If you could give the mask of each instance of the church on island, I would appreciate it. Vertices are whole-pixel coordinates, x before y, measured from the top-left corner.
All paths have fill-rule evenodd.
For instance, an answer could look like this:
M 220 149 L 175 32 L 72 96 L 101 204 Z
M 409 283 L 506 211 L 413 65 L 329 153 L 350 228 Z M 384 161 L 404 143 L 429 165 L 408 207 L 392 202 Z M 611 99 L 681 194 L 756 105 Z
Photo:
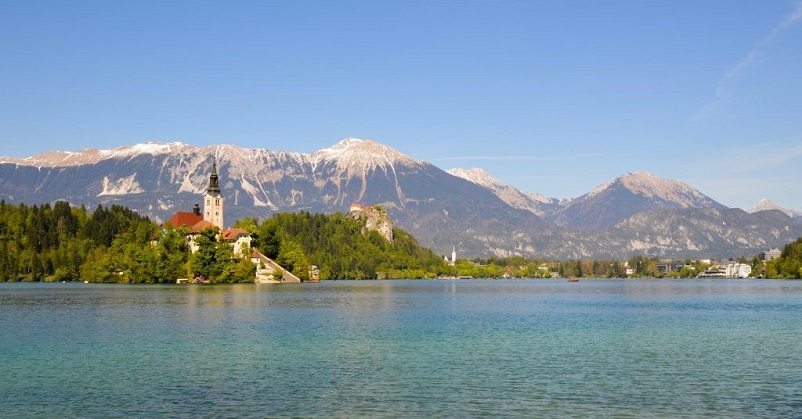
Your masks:
M 255 282 L 300 282 L 299 278 L 285 270 L 251 246 L 252 238 L 246 229 L 238 228 L 224 228 L 224 199 L 219 184 L 219 176 L 217 170 L 217 160 L 214 158 L 208 186 L 203 197 L 203 213 L 198 203 L 194 205 L 193 212 L 178 211 L 165 223 L 174 228 L 188 228 L 186 239 L 190 251 L 194 253 L 198 251 L 196 239 L 200 233 L 208 229 L 218 228 L 218 241 L 227 243 L 233 247 L 233 254 L 235 258 L 249 257 L 253 263 L 257 266 Z M 274 278 L 274 273 L 281 273 L 281 278 Z

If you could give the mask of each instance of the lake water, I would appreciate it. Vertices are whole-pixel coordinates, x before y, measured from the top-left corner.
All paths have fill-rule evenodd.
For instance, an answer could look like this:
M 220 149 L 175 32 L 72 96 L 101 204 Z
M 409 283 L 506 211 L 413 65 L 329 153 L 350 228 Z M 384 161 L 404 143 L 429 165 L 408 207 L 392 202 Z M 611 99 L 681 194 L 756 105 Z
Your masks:
M 83 284 L 0 284 L 0 417 L 674 417 L 802 417 L 802 281 L 735 281 L 585 280 L 574 284 L 562 280 L 347 281 L 312 284 L 205 286 L 135 286 Z

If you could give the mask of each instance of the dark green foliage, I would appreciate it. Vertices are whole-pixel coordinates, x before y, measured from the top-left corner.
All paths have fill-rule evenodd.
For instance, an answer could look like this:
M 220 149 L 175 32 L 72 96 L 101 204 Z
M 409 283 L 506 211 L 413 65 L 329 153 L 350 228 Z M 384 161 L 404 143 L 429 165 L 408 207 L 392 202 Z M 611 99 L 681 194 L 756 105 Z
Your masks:
M 84 207 L 74 208 L 64 201 L 56 202 L 52 207 L 48 204 L 30 207 L 23 204 L 16 206 L 7 204 L 3 201 L 0 206 L 0 281 L 78 280 L 85 272 L 100 280 L 109 280 L 109 271 L 102 272 L 108 265 L 107 257 L 124 262 L 123 244 L 118 245 L 118 253 L 112 253 L 114 239 L 121 234 L 128 234 L 123 241 L 140 250 L 144 248 L 154 230 L 154 225 L 147 217 L 143 217 L 128 209 L 116 205 L 108 209 L 99 206 L 94 213 L 88 215 Z
M 802 236 L 800 238 L 790 243 L 783 248 L 780 257 L 771 261 L 766 264 L 766 277 L 771 278 L 802 279 Z
M 121 206 L 114 205 L 108 210 L 99 205 L 88 220 L 84 229 L 86 236 L 95 241 L 96 244 L 110 247 L 115 237 L 120 233 L 129 229 L 133 224 L 147 219 L 140 216 L 132 210 Z

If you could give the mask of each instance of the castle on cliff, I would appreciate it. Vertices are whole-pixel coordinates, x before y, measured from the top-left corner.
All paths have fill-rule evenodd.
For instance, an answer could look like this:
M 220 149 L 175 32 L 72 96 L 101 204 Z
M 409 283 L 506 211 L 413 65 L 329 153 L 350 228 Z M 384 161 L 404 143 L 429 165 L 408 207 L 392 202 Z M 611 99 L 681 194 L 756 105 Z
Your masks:
M 356 220 L 365 220 L 365 227 L 363 227 L 363 234 L 371 230 L 376 231 L 390 243 L 393 243 L 394 236 L 393 231 L 394 226 L 393 222 L 384 209 L 378 206 L 364 206 L 358 203 L 352 203 L 349 209 L 349 216 Z

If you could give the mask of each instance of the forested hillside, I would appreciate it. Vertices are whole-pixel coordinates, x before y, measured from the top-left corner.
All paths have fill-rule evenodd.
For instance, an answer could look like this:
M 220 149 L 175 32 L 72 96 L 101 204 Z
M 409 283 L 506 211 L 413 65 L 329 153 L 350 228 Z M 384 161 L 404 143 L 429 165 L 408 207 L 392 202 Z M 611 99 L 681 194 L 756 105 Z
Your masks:
M 72 207 L 65 201 L 29 207 L 23 204 L 18 206 L 7 204 L 3 201 L 0 205 L 0 281 L 42 281 L 85 280 L 95 282 L 175 282 L 176 278 L 186 276 L 186 267 L 189 257 L 182 232 L 166 230 L 157 235 L 159 227 L 150 220 L 125 207 L 114 205 L 108 208 L 100 206 L 90 213 L 83 207 Z M 153 242 L 154 236 L 159 239 L 157 243 Z
M 447 267 L 442 258 L 429 249 L 422 247 L 408 232 L 394 228 L 394 239 L 392 244 L 375 231 L 365 230 L 363 221 L 358 221 L 340 213 L 330 215 L 302 213 L 279 213 L 259 224 L 253 219 L 241 220 L 239 226 L 255 233 L 255 245 L 265 254 L 303 279 L 307 278 L 309 265 L 319 266 L 321 279 L 427 278 L 443 274 Z
M 0 200 L 0 281 L 49 281 L 82 280 L 94 282 L 151 283 L 174 283 L 177 278 L 200 276 L 218 283 L 253 282 L 255 266 L 247 258 L 235 259 L 230 245 L 217 241 L 216 231 L 208 230 L 197 237 L 198 252 L 190 253 L 185 240 L 187 229 L 174 229 L 159 225 L 127 208 L 115 205 L 108 208 L 100 206 L 91 212 L 82 207 L 71 207 L 66 201 L 38 206 L 12 205 Z M 430 250 L 422 247 L 406 232 L 396 229 L 393 243 L 388 242 L 376 232 L 364 231 L 364 223 L 338 213 L 330 215 L 303 213 L 295 214 L 280 213 L 260 223 L 257 219 L 244 219 L 235 224 L 248 230 L 254 237 L 253 245 L 301 278 L 307 280 L 311 264 L 319 267 L 321 279 L 422 278 L 442 274 L 447 265 Z

